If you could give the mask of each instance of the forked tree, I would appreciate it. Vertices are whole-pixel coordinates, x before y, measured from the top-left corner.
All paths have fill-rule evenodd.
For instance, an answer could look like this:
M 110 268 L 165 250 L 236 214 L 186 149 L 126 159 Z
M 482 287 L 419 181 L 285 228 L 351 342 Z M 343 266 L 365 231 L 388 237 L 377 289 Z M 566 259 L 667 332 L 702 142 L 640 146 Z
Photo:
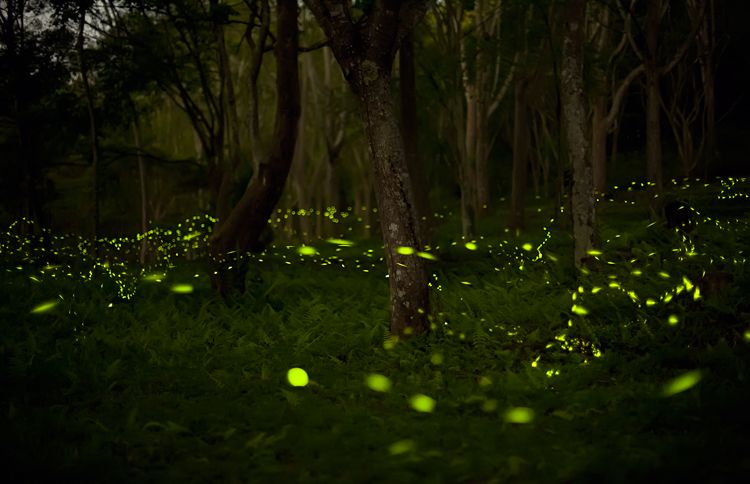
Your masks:
M 401 336 L 428 331 L 429 296 L 427 274 L 424 260 L 398 248 L 404 247 L 420 250 L 422 242 L 413 188 L 405 155 L 403 141 L 391 91 L 392 68 L 400 43 L 423 16 L 430 2 L 425 0 L 400 1 L 392 0 L 375 0 L 361 18 L 355 20 L 350 1 L 306 0 L 306 4 L 310 9 L 329 40 L 329 44 L 350 87 L 359 101 L 375 177 L 375 187 L 390 281 L 391 321 L 391 334 Z

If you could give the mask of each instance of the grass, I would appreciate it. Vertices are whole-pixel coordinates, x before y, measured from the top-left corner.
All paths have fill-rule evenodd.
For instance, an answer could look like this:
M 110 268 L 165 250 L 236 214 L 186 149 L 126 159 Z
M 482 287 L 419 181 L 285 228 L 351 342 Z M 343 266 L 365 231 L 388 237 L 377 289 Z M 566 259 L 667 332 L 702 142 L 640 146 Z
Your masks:
M 675 196 L 691 201 L 700 223 L 686 236 L 647 221 L 643 211 L 630 204 L 626 189 L 600 204 L 602 245 L 599 264 L 587 274 L 576 273 L 567 260 L 571 241 L 560 228 L 535 229 L 517 238 L 497 228 L 471 251 L 449 233 L 437 234 L 436 262 L 431 262 L 435 330 L 428 336 L 393 345 L 387 331 L 387 281 L 378 243 L 362 240 L 349 247 L 318 242 L 316 255 L 304 256 L 295 247 L 278 244 L 252 260 L 246 293 L 227 304 L 212 295 L 202 262 L 186 260 L 184 253 L 202 239 L 164 232 L 162 263 L 145 273 L 117 262 L 127 247 L 113 240 L 111 254 L 92 265 L 70 239 L 56 239 L 45 249 L 8 232 L 0 242 L 0 441 L 6 482 L 628 482 L 638 480 L 732 482 L 750 471 L 745 445 L 749 426 L 750 282 L 746 261 L 750 239 L 747 180 L 723 180 L 721 184 L 677 189 Z M 287 381 L 288 369 L 302 367 L 311 381 L 296 388 Z M 371 374 L 384 375 L 392 385 L 385 393 L 373 390 L 365 383 Z M 433 411 L 419 412 L 412 405 L 414 395 L 425 395 L 436 401 Z M 715 289 L 705 274 L 723 274 L 725 284 Z

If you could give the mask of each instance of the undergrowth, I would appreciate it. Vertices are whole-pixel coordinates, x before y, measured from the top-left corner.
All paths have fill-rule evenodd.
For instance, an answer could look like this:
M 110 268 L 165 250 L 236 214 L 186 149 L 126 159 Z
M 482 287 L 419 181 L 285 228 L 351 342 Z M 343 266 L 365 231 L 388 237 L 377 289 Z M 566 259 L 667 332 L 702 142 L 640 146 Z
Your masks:
M 746 181 L 679 190 L 677 194 L 690 201 L 697 225 L 689 234 L 667 229 L 631 204 L 626 191 L 599 203 L 601 250 L 591 268 L 577 273 L 568 262 L 572 242 L 556 224 L 517 237 L 499 230 L 470 244 L 440 232 L 432 254 L 433 330 L 429 335 L 395 343 L 387 331 L 388 290 L 381 248 L 373 241 L 339 244 L 320 243 L 308 256 L 280 243 L 251 259 L 246 292 L 227 303 L 212 293 L 201 258 L 190 262 L 180 250 L 145 272 L 111 257 L 88 262 L 66 238 L 45 246 L 6 233 L 0 245 L 1 280 L 0 308 L 0 423 L 4 474 L 14 482 L 624 482 L 638 480 L 731 482 L 750 471 L 745 431 L 749 427 L 748 340 L 750 336 L 750 280 L 746 261 L 750 239 Z M 305 370 L 311 381 L 304 387 L 290 386 L 286 372 L 295 366 Z M 365 384 L 371 374 L 385 375 L 392 386 L 383 393 Z M 414 395 L 428 395 L 437 405 L 423 413 L 410 406 Z

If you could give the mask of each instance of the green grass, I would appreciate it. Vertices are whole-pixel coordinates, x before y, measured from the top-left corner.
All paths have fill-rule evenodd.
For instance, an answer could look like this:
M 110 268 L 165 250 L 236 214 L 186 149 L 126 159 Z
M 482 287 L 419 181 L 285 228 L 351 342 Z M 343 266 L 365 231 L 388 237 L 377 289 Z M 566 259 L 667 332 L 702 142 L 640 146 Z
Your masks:
M 54 239 L 50 256 L 59 266 L 45 268 L 45 249 L 7 233 L 0 242 L 0 430 L 4 473 L 14 482 L 629 482 L 642 480 L 733 482 L 750 471 L 746 432 L 749 427 L 750 283 L 746 260 L 750 243 L 748 181 L 675 190 L 698 210 L 700 223 L 688 238 L 645 220 L 648 213 L 631 205 L 626 190 L 600 205 L 602 246 L 599 265 L 587 275 L 575 272 L 569 262 L 570 238 L 552 223 L 549 234 L 539 228 L 517 238 L 498 230 L 477 240 L 478 249 L 470 252 L 449 232 L 437 234 L 437 262 L 431 262 L 435 330 L 428 336 L 392 345 L 387 330 L 387 282 L 378 242 L 360 241 L 348 248 L 317 242 L 318 255 L 300 256 L 296 247 L 279 244 L 251 260 L 246 293 L 227 305 L 212 294 L 203 262 L 186 260 L 180 246 L 197 242 L 173 235 L 159 266 L 145 274 L 109 255 L 110 264 L 89 264 L 69 239 Z M 704 272 L 730 274 L 733 280 L 716 291 L 700 282 Z M 373 391 L 365 382 L 370 374 L 384 374 L 392 384 L 388 392 Z M 286 371 L 302 367 L 311 379 L 304 388 L 289 385 Z M 433 412 L 419 412 L 409 404 L 418 393 L 436 400 Z M 173 292 L 176 284 L 191 284 L 192 292 Z M 142 277 L 159 269 L 161 283 Z

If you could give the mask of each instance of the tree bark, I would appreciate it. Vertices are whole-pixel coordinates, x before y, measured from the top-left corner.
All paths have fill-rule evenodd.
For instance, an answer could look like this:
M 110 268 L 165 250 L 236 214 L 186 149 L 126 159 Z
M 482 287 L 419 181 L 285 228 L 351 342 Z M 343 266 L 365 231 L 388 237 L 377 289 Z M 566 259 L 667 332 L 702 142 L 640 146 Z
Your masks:
M 142 152 L 142 146 L 139 125 L 137 115 L 135 115 L 132 124 L 133 135 L 137 153 L 141 209 L 141 235 L 142 237 L 140 247 L 139 262 L 142 267 L 145 265 L 148 247 L 148 241 L 146 237 L 148 230 L 148 202 L 146 180 L 146 171 L 144 159 Z
M 89 77 L 88 65 L 85 58 L 84 47 L 84 33 L 86 10 L 82 8 L 80 14 L 78 25 L 78 32 L 76 46 L 80 70 L 86 101 L 89 123 L 90 146 L 92 159 L 92 203 L 93 207 L 92 226 L 92 241 L 94 253 L 96 255 L 97 245 L 97 239 L 99 235 L 100 226 L 99 178 L 98 180 L 99 160 L 98 129 L 95 112 L 95 103 Z
M 277 37 L 275 51 L 277 63 L 276 84 L 277 90 L 276 119 L 273 141 L 268 158 L 258 166 L 240 200 L 231 211 L 227 219 L 216 228 L 210 242 L 213 269 L 212 280 L 214 286 L 224 297 L 236 290 L 244 291 L 245 265 L 231 260 L 228 253 L 237 250 L 241 258 L 247 250 L 258 251 L 264 247 L 260 236 L 267 225 L 268 219 L 280 198 L 293 160 L 300 114 L 300 92 L 297 57 L 298 47 L 297 0 L 277 0 Z
M 593 177 L 588 150 L 588 139 L 586 135 L 586 127 L 587 119 L 584 100 L 583 83 L 583 55 L 586 0 L 568 0 L 565 7 L 565 15 L 561 73 L 561 88 L 563 123 L 568 154 L 573 170 L 573 185 L 571 202 L 572 208 L 574 243 L 574 254 L 576 267 L 580 267 L 585 263 L 589 251 L 593 248 L 595 225 L 595 208 L 593 192 Z
M 306 0 L 307 4 L 323 29 L 345 77 L 360 103 L 374 171 L 378 211 L 386 252 L 390 290 L 391 312 L 391 333 L 401 337 L 428 331 L 429 296 L 427 273 L 424 260 L 418 256 L 399 254 L 398 247 L 421 248 L 418 218 L 410 175 L 405 156 L 403 142 L 390 89 L 391 69 L 399 43 L 423 16 L 428 1 L 375 1 L 365 23 L 354 23 L 348 3 L 325 0 Z
M 430 237 L 430 231 L 431 223 L 429 199 L 429 186 L 418 148 L 418 128 L 416 94 L 416 80 L 413 36 L 410 32 L 401 42 L 399 53 L 399 70 L 400 84 L 401 128 L 406 160 L 412 182 L 413 189 L 420 227 L 420 233 L 426 238 L 422 242 L 426 244 Z
M 525 208 L 527 189 L 528 167 L 528 142 L 527 99 L 526 101 L 528 82 L 526 78 L 520 78 L 516 81 L 514 111 L 513 152 L 511 198 L 511 208 L 509 228 L 519 231 L 525 228 Z

